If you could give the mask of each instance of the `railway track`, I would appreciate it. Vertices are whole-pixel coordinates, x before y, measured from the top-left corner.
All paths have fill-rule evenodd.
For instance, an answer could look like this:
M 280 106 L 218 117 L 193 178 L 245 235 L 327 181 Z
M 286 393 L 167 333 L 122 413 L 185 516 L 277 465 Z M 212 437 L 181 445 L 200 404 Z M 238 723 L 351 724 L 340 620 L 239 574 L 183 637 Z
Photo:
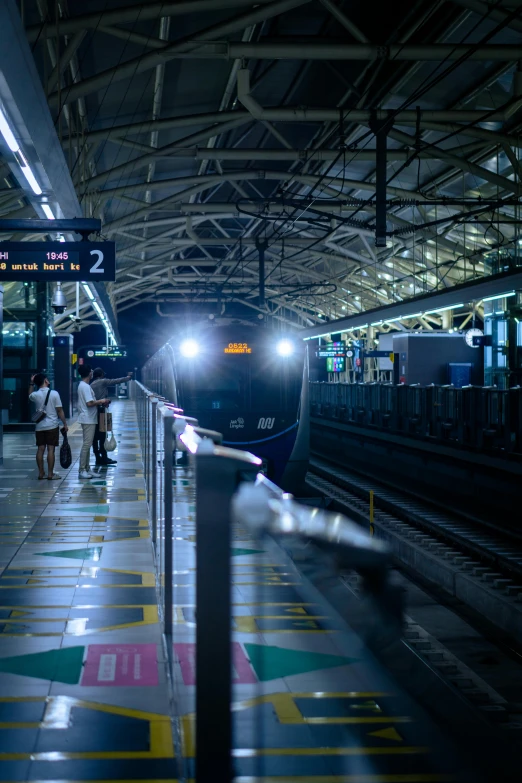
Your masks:
M 374 533 L 387 541 L 399 563 L 472 609 L 517 642 L 522 645 L 522 542 L 517 539 L 438 510 L 428 504 L 321 459 L 314 457 L 310 462 L 307 484 L 311 490 L 331 499 L 335 506 L 365 526 L 369 526 L 369 491 L 374 491 Z
M 522 642 L 522 577 L 517 581 L 518 574 L 522 574 L 521 551 L 516 540 L 510 543 L 490 530 L 476 529 L 469 520 L 463 521 L 403 494 L 320 459 L 311 459 L 307 482 L 310 488 L 333 501 L 334 506 L 365 526 L 369 526 L 369 491 L 373 489 L 375 505 L 374 522 L 375 534 L 388 541 L 399 563 L 465 604 L 518 642 Z M 522 704 L 508 694 L 503 696 L 485 680 L 415 620 L 406 616 L 404 640 L 409 647 L 489 720 L 518 744 L 522 738 Z M 347 573 L 343 578 L 345 586 L 358 593 L 358 577 Z M 477 644 L 475 639 L 467 640 L 464 628 L 464 643 Z

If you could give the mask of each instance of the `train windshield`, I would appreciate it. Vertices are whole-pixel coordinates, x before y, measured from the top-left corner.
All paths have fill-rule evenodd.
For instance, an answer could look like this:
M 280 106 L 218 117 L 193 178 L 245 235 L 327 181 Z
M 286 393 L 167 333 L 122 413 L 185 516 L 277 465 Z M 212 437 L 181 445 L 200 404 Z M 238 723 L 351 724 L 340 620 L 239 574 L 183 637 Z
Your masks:
M 180 390 L 183 398 L 182 405 L 186 410 L 244 411 L 246 408 L 254 411 L 281 411 L 300 391 L 301 380 L 300 373 L 290 372 L 288 368 L 283 369 L 279 362 L 273 363 L 259 362 L 259 356 L 228 356 L 225 361 L 202 363 L 181 375 L 179 379 Z

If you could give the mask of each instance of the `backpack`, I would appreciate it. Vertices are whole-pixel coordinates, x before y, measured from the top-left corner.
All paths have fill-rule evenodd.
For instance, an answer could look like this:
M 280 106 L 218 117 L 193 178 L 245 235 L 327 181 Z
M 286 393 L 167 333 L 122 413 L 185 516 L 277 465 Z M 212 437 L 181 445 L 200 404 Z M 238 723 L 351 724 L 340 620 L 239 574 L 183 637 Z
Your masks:
M 51 389 L 49 388 L 42 407 L 38 408 L 32 416 L 32 422 L 37 424 L 44 420 L 46 416 L 46 407 L 49 400 L 50 392 L 51 394 Z
M 68 440 L 67 434 L 64 431 L 63 436 L 63 441 L 60 450 L 60 464 L 63 469 L 69 468 L 72 463 L 72 458 L 71 449 Z

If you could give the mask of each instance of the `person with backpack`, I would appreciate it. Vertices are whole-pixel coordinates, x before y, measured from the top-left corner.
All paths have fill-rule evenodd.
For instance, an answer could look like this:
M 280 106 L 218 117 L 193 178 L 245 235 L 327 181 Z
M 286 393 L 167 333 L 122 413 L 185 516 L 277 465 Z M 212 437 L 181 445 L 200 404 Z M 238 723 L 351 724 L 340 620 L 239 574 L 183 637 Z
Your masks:
M 55 450 L 59 445 L 59 421 L 63 422 L 63 432 L 67 432 L 68 428 L 59 393 L 51 389 L 48 377 L 43 373 L 36 373 L 31 379 L 29 398 L 35 405 L 36 411 L 34 415 L 36 443 L 37 448 L 36 459 L 39 474 L 37 480 L 60 480 L 61 476 L 54 472 L 55 460 Z M 48 472 L 46 477 L 44 463 L 44 456 L 47 448 L 47 464 Z

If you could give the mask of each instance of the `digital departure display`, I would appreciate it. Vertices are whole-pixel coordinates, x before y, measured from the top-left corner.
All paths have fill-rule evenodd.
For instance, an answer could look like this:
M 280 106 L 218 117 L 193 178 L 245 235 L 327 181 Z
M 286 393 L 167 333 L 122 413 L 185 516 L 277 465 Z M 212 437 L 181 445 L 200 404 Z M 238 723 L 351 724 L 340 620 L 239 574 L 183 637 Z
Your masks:
M 252 354 L 252 348 L 246 343 L 234 343 L 230 342 L 224 349 L 224 354 Z
M 329 358 L 342 357 L 346 356 L 346 344 L 343 340 L 342 342 L 330 342 L 319 346 L 318 350 L 315 355 L 321 358 Z
M 327 358 L 326 360 L 327 368 L 327 372 L 332 372 L 336 373 L 345 371 L 345 357 L 337 357 L 335 358 Z
M 16 281 L 21 280 L 32 280 L 36 281 L 55 280 L 64 281 L 115 280 L 115 246 L 113 242 L 53 242 L 0 242 L 0 280 Z

